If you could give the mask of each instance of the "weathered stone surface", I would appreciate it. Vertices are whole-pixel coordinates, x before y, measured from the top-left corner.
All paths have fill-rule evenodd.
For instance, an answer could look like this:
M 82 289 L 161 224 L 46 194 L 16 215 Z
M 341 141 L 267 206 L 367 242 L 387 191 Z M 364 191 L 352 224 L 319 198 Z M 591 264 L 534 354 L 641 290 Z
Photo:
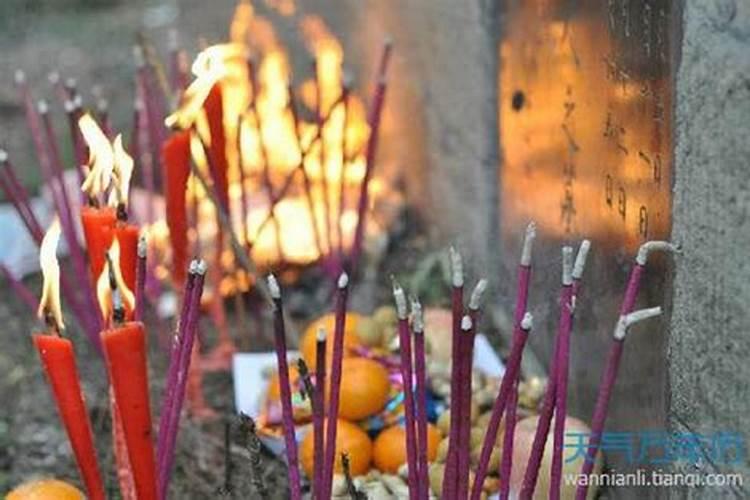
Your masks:
M 668 422 L 674 430 L 711 435 L 717 432 L 739 433 L 746 442 L 750 435 L 750 363 L 750 264 L 747 257 L 750 244 L 750 175 L 748 169 L 750 125 L 750 7 L 747 2 L 728 0 L 690 0 L 685 2 L 681 62 L 676 84 L 675 170 L 673 236 L 684 247 L 674 273 L 674 291 L 668 348 L 670 398 L 668 402 Z M 711 458 L 709 449 L 704 448 L 702 459 L 679 468 L 684 472 L 731 472 L 750 477 L 746 451 L 739 464 L 727 465 Z M 750 486 L 746 483 L 744 487 L 683 488 L 670 490 L 671 498 L 748 497 Z

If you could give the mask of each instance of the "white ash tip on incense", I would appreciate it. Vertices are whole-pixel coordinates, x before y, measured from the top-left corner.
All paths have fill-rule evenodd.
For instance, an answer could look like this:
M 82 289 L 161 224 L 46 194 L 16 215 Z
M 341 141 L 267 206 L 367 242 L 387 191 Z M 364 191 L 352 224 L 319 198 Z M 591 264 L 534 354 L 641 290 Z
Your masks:
M 75 111 L 76 107 L 76 106 L 74 101 L 69 99 L 64 102 L 64 108 L 65 112 L 69 114 Z
M 394 299 L 396 306 L 397 314 L 398 318 L 402 320 L 407 319 L 408 315 L 407 306 L 406 296 L 404 291 L 402 287 L 393 279 L 393 293 Z
M 487 288 L 488 282 L 486 279 L 480 279 L 472 292 L 469 303 L 469 308 L 476 311 L 480 308 L 484 294 Z
M 198 270 L 198 261 L 196 260 L 192 260 L 189 264 L 188 268 L 188 272 L 191 274 L 196 274 Z
M 471 318 L 469 315 L 464 315 L 461 321 L 461 329 L 464 331 L 470 331 L 473 325 Z
M 573 267 L 572 275 L 573 279 L 579 280 L 582 276 L 586 263 L 588 254 L 591 247 L 591 243 L 589 239 L 585 239 L 581 242 L 576 258 L 575 263 Z
M 60 76 L 59 72 L 55 71 L 53 71 L 48 74 L 48 80 L 50 84 L 55 85 L 60 82 Z
M 200 259 L 199 261 L 198 259 L 197 270 L 197 274 L 201 275 L 205 275 L 207 271 L 208 266 L 205 260 Z
M 14 80 L 16 84 L 21 84 L 25 83 L 26 79 L 26 76 L 24 71 L 19 69 L 17 69 L 14 74 Z
M 412 327 L 414 332 L 418 332 L 420 333 L 424 331 L 424 316 L 423 309 L 421 303 L 417 297 L 413 297 L 411 301 Z
M 108 109 L 109 105 L 107 100 L 105 99 L 99 99 L 97 102 L 97 108 L 100 112 L 104 112 L 108 111 Z
M 661 315 L 662 311 L 661 306 L 638 310 L 624 315 L 621 315 L 615 328 L 614 334 L 614 338 L 618 340 L 624 339 L 629 328 L 636 323 Z
M 276 278 L 273 274 L 269 274 L 267 278 L 267 282 L 269 289 L 270 294 L 273 299 L 281 299 L 281 292 L 280 287 Z
M 322 343 L 326 342 L 327 337 L 327 333 L 325 328 L 322 326 L 320 326 L 317 331 L 316 335 L 316 339 L 318 343 Z
M 8 160 L 8 154 L 6 150 L 2 149 L 0 149 L 0 163 L 5 164 Z
M 139 237 L 137 247 L 137 254 L 139 258 L 145 258 L 147 253 L 147 240 L 145 235 L 141 234 Z
M 520 264 L 524 266 L 529 266 L 531 262 L 533 243 L 536 237 L 536 225 L 533 221 L 528 224 L 526 229 L 525 234 L 521 257 Z
M 388 49 L 392 49 L 394 42 L 393 37 L 390 35 L 386 35 L 383 42 L 384 46 Z
M 646 264 L 649 254 L 654 251 L 677 252 L 680 250 L 679 246 L 667 241 L 648 241 L 640 246 L 636 259 L 636 263 L 642 266 Z
M 48 105 L 46 101 L 42 100 L 39 100 L 37 104 L 37 109 L 40 114 L 44 114 L 48 113 Z
M 572 275 L 573 265 L 573 248 L 569 246 L 564 246 L 562 249 L 562 285 L 571 285 L 573 279 Z
M 65 80 L 64 85 L 66 89 L 71 90 L 75 89 L 77 86 L 77 80 L 74 78 L 70 77 Z
M 530 312 L 526 312 L 523 317 L 521 322 L 520 325 L 521 328 L 526 331 L 530 331 L 532 329 L 533 325 L 533 316 Z
M 342 272 L 338 279 L 337 285 L 339 289 L 343 289 L 347 287 L 349 283 L 349 277 L 347 273 L 346 272 Z
M 449 250 L 450 260 L 451 264 L 452 278 L 452 285 L 457 288 L 464 286 L 464 281 L 463 262 L 460 254 L 452 245 Z

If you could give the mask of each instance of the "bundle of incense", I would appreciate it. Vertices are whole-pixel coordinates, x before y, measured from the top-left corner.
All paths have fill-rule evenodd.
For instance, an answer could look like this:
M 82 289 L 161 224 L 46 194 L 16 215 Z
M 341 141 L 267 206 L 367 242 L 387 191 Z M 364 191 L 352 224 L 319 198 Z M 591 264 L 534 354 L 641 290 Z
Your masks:
M 185 330 L 193 298 L 193 291 L 197 276 L 197 261 L 191 261 L 182 296 L 182 304 L 177 323 L 177 329 L 171 340 L 168 370 L 165 378 L 166 382 L 161 404 L 157 443 L 157 463 L 161 465 L 165 452 L 165 443 L 167 436 L 166 430 L 170 417 L 171 408 L 174 404 L 180 355 L 185 335 Z
M 274 337 L 279 377 L 280 395 L 282 407 L 282 414 L 283 428 L 289 476 L 290 496 L 291 500 L 301 500 L 301 488 L 297 446 L 291 395 L 291 386 L 287 358 L 286 335 L 281 290 L 276 279 L 273 275 L 268 275 L 268 286 L 273 303 L 274 315 Z
M 413 298 L 411 303 L 412 315 L 412 324 L 414 348 L 414 368 L 416 384 L 415 389 L 415 395 L 417 438 L 417 464 L 418 479 L 416 485 L 418 492 L 418 498 L 422 500 L 429 497 L 428 447 L 427 406 L 426 362 L 425 345 L 424 320 L 422 306 L 418 299 Z
M 454 248 L 450 248 L 450 254 L 452 277 L 451 307 L 452 315 L 452 326 L 451 353 L 452 353 L 450 394 L 451 398 L 449 436 L 449 444 L 443 481 L 442 490 L 447 498 L 454 498 L 457 494 L 459 430 L 459 426 L 462 421 L 460 385 L 460 376 L 461 344 L 460 340 L 461 326 L 461 319 L 463 315 L 463 288 L 464 284 L 463 265 L 460 254 Z
M 573 265 L 572 248 L 566 245 L 562 250 L 562 276 L 559 302 L 560 312 L 550 366 L 550 382 L 547 387 L 539 418 L 520 493 L 520 498 L 527 499 L 532 498 L 537 481 L 540 466 L 555 406 L 557 377 L 560 363 L 560 356 L 565 344 L 568 340 L 572 324 L 571 320 L 572 274 Z
M 550 476 L 549 497 L 553 500 L 559 500 L 562 480 L 563 452 L 564 447 L 565 423 L 567 412 L 567 395 L 570 342 L 570 333 L 572 329 L 577 297 L 580 290 L 580 282 L 585 266 L 591 243 L 587 240 L 583 240 L 580 245 L 571 274 L 571 282 L 570 303 L 566 306 L 570 309 L 567 315 L 568 327 L 568 334 L 562 341 L 558 355 L 558 362 L 557 371 L 554 375 L 555 379 L 555 403 L 553 445 L 553 456 Z
M 171 390 L 167 387 L 167 394 L 171 396 L 171 400 L 165 400 L 162 410 L 167 412 L 167 421 L 165 425 L 165 436 L 162 442 L 163 450 L 159 464 L 159 486 L 160 498 L 166 498 L 175 454 L 175 448 L 181 415 L 196 336 L 197 327 L 200 315 L 200 307 L 207 267 L 205 262 L 201 260 L 194 265 L 195 281 L 189 300 L 186 316 L 179 320 L 186 324 L 179 340 L 179 348 L 172 353 L 177 355 L 169 361 L 177 363 L 175 383 Z
M 410 485 L 416 485 L 418 476 L 417 453 L 417 439 L 415 421 L 415 408 L 413 378 L 413 371 L 410 327 L 409 327 L 406 295 L 400 285 L 394 279 L 393 286 L 393 294 L 396 306 L 398 321 L 398 331 L 400 358 L 400 369 L 403 382 L 405 426 L 408 481 Z M 411 487 L 409 491 L 410 500 L 417 500 L 417 487 Z
M 680 249 L 670 242 L 660 241 L 650 241 L 643 244 L 639 249 L 634 267 L 632 268 L 621 306 L 620 313 L 622 328 L 615 330 L 617 334 L 614 338 L 600 387 L 591 424 L 592 430 L 588 448 L 588 459 L 583 462 L 581 474 L 591 475 L 595 462 L 594 458 L 599 444 L 600 436 L 592 434 L 596 432 L 601 433 L 605 422 L 608 405 L 612 389 L 615 383 L 625 335 L 627 328 L 638 316 L 631 318 L 630 323 L 621 319 L 633 312 L 645 267 L 649 256 L 652 251 L 676 252 Z M 576 500 L 585 500 L 588 486 L 579 485 L 576 494 Z M 648 313 L 642 313 L 649 317 Z M 654 309 L 650 310 L 655 313 Z
M 514 319 L 514 329 L 510 354 L 498 394 L 494 402 L 475 473 L 475 479 L 471 491 L 471 500 L 477 500 L 481 497 L 482 488 L 488 471 L 489 462 L 510 391 L 513 384 L 519 376 L 522 353 L 527 339 L 528 331 L 522 328 L 522 322 L 527 312 L 528 294 L 531 272 L 531 260 L 533 245 L 536 235 L 536 225 L 532 222 L 527 225 L 522 248 L 518 271 L 518 280 Z
M 338 418 L 340 390 L 342 374 L 342 363 L 344 352 L 344 343 L 345 325 L 347 310 L 349 278 L 346 273 L 342 273 L 337 282 L 335 313 L 335 324 L 331 368 L 329 404 L 326 418 L 327 422 L 325 430 L 324 471 L 324 484 L 321 498 L 327 498 L 331 496 L 334 468 L 337 427 L 336 423 Z
M 33 334 L 33 341 L 38 352 L 62 422 L 65 428 L 82 480 L 91 499 L 101 500 L 105 498 L 104 488 L 98 465 L 91 424 L 85 403 L 73 347 L 71 340 L 61 337 L 64 326 L 60 303 L 58 281 L 59 283 L 60 270 L 55 254 L 60 235 L 59 223 L 55 221 L 50 228 L 43 240 L 40 255 L 40 262 L 44 280 L 43 296 L 39 306 L 39 314 L 47 324 L 47 332 Z

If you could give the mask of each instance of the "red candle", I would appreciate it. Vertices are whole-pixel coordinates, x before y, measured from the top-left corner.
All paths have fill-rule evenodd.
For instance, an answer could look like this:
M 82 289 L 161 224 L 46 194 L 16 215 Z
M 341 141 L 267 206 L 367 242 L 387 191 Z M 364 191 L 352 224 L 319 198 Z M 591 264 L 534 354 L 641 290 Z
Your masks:
M 175 132 L 164 144 L 162 151 L 162 164 L 164 168 L 166 208 L 166 221 L 169 228 L 169 234 L 172 250 L 172 275 L 176 285 L 181 285 L 186 277 L 188 254 L 188 247 L 186 197 L 187 183 L 190 171 L 190 130 Z
M 211 141 L 209 150 L 210 160 L 209 164 L 213 169 L 211 173 L 215 182 L 220 202 L 226 212 L 229 210 L 228 182 L 227 175 L 228 165 L 226 155 L 226 139 L 224 129 L 223 96 L 221 83 L 217 82 L 213 86 L 204 103 L 203 108 L 206 114 Z
M 52 389 L 58 410 L 73 450 L 76 461 L 90 499 L 105 499 L 104 489 L 98 466 L 91 425 L 85 404 L 71 340 L 54 335 L 35 334 L 32 339 L 38 351 L 49 383 Z
M 116 212 L 114 208 L 110 207 L 97 208 L 97 207 L 86 206 L 81 208 L 81 219 L 85 241 L 89 258 L 89 267 L 94 284 L 103 271 L 106 260 L 106 253 L 111 246 L 114 235 L 114 228 L 116 221 Z
M 123 431 L 136 489 L 139 500 L 153 500 L 157 499 L 155 460 L 152 436 L 146 353 L 145 331 L 142 322 L 127 322 L 105 331 L 101 334 L 107 362 L 108 373 L 123 426 Z
M 136 272 L 138 256 L 138 251 L 139 229 L 136 225 L 127 223 L 123 221 L 119 221 L 115 227 L 115 232 L 120 248 L 119 266 L 125 283 L 128 289 L 134 292 L 136 289 Z

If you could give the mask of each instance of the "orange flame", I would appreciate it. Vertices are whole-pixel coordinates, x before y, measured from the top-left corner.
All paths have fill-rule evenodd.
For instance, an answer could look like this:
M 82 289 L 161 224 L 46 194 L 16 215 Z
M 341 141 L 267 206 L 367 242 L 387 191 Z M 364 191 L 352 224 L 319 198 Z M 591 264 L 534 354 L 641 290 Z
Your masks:
M 113 206 L 119 204 L 126 206 L 128 205 L 130 184 L 134 167 L 134 161 L 124 148 L 122 142 L 122 135 L 118 134 L 113 142 L 114 165 L 112 181 L 113 179 L 114 188 L 110 193 L 109 205 Z
M 108 252 L 109 257 L 106 262 L 102 272 L 97 280 L 97 297 L 103 317 L 106 319 L 111 317 L 114 311 L 115 305 L 115 293 L 112 286 L 110 272 L 114 278 L 117 293 L 122 301 L 122 306 L 127 310 L 132 311 L 135 304 L 135 297 L 133 291 L 128 288 L 123 278 L 119 264 L 120 258 L 120 248 L 118 240 L 115 238 Z M 110 263 L 112 267 L 110 270 Z
M 115 162 L 115 156 L 111 145 L 107 137 L 93 118 L 87 112 L 78 121 L 79 128 L 89 149 L 89 158 L 88 165 L 90 169 L 88 174 L 81 187 L 82 191 L 92 197 L 98 196 L 102 194 L 109 188 L 113 173 Z
M 43 281 L 42 296 L 40 300 L 38 312 L 39 317 L 46 320 L 50 316 L 54 321 L 58 330 L 64 330 L 64 325 L 61 306 L 59 286 L 60 270 L 56 253 L 61 233 L 61 228 L 59 219 L 55 218 L 45 234 L 40 247 L 40 265 L 43 276 Z

